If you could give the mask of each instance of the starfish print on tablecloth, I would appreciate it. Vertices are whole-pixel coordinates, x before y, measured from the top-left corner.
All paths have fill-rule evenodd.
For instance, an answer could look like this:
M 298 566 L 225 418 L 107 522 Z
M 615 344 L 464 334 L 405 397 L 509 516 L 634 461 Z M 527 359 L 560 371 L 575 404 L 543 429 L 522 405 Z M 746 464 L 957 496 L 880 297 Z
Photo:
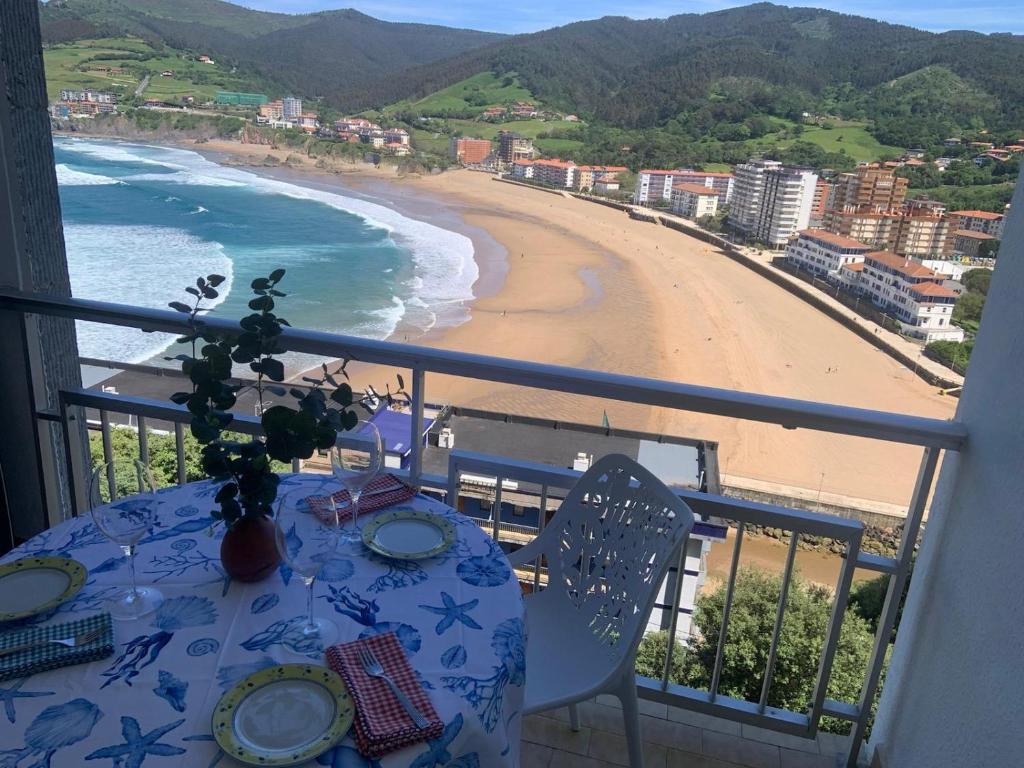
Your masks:
M 159 743 L 162 737 L 186 721 L 181 719 L 157 728 L 142 736 L 138 720 L 129 716 L 121 716 L 123 743 L 98 749 L 86 756 L 86 760 L 109 758 L 117 768 L 140 768 L 148 755 L 164 757 L 184 754 L 186 750 L 169 744 Z
M 440 592 L 444 606 L 438 606 L 418 605 L 423 609 L 439 615 L 443 617 L 436 626 L 436 634 L 440 635 L 453 626 L 456 621 L 469 628 L 479 630 L 483 628 L 467 613 L 479 604 L 479 599 L 474 599 L 462 604 L 456 604 L 454 598 L 445 592 Z
M 9 722 L 13 724 L 16 720 L 15 703 L 15 699 L 20 698 L 30 698 L 54 695 L 54 692 L 28 692 L 20 690 L 22 685 L 26 682 L 28 678 L 23 678 L 15 682 L 10 688 L 4 688 L 0 687 L 0 699 L 3 703 L 6 716 Z

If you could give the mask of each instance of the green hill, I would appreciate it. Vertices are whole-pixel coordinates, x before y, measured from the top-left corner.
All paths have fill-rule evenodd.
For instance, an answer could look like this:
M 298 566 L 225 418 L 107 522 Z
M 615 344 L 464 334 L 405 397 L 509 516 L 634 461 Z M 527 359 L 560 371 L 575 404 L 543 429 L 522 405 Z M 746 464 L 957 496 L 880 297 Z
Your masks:
M 44 42 L 52 44 L 92 38 L 134 36 L 179 50 L 204 53 L 279 85 L 280 89 L 311 97 L 329 94 L 343 83 L 351 87 L 461 53 L 502 38 L 498 34 L 428 25 L 383 22 L 350 9 L 298 15 L 259 12 L 217 0 L 55 0 L 39 6 Z
M 489 71 L 477 74 L 418 100 L 399 102 L 385 107 L 382 111 L 390 113 L 407 111 L 426 116 L 439 116 L 451 114 L 463 116 L 480 114 L 489 107 L 501 106 L 518 101 L 536 102 L 535 96 L 521 84 L 514 72 L 500 77 Z

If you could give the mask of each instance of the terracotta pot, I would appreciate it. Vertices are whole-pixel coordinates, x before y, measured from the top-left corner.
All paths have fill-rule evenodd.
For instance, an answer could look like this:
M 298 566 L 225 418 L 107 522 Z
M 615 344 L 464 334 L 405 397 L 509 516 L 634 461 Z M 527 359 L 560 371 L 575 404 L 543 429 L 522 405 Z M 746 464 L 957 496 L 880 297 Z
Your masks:
M 247 582 L 255 582 L 263 580 L 272 574 L 280 562 L 280 558 L 275 539 L 275 527 L 273 521 L 266 516 L 256 517 L 245 516 L 226 531 L 221 544 L 220 555 L 223 567 L 232 580 Z

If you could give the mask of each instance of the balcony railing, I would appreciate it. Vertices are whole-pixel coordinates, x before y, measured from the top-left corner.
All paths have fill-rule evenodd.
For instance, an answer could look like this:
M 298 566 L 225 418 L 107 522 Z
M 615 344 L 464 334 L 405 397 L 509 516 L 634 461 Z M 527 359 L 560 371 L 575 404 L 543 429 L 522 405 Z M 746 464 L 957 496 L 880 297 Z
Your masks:
M 556 366 L 287 328 L 280 338 L 281 349 L 333 359 L 344 358 L 411 370 L 411 448 L 406 473 L 412 483 L 456 495 L 461 472 L 496 477 L 492 534 L 497 538 L 502 529 L 500 495 L 504 478 L 537 485 L 543 510 L 550 490 L 570 488 L 577 476 L 573 471 L 495 457 L 452 452 L 448 478 L 422 472 L 425 376 L 428 372 L 773 424 L 919 446 L 922 456 L 898 552 L 894 558 L 862 552 L 863 525 L 856 521 L 692 491 L 678 491 L 699 517 L 731 520 L 738 526 L 727 583 L 721 635 L 709 690 L 695 690 L 670 682 L 672 643 L 661 679 L 638 678 L 638 685 L 644 697 L 808 738 L 815 736 L 822 715 L 852 722 L 848 766 L 856 764 L 941 451 L 960 449 L 967 437 L 964 427 L 955 422 Z M 735 580 L 745 531 L 750 526 L 781 528 L 791 535 L 759 701 L 751 702 L 727 697 L 718 691 Z M 822 647 L 812 694 L 805 712 L 783 710 L 768 706 L 778 645 L 798 541 L 803 536 L 824 537 L 842 542 L 844 559 L 836 581 L 831 617 Z M 828 700 L 826 690 L 855 568 L 889 575 L 889 586 L 858 702 Z M 43 314 L 180 335 L 189 327 L 179 313 L 84 300 L 0 291 L 0 311 Z M 184 482 L 184 425 L 191 418 L 186 409 L 173 404 L 79 389 L 61 394 L 59 413 L 43 411 L 37 417 L 66 424 L 86 407 L 98 410 L 105 452 L 110 452 L 110 412 L 132 414 L 137 419 L 140 454 L 146 455 L 147 419 L 173 423 L 179 457 L 178 481 Z M 70 449 L 71 429 L 64 429 L 74 501 L 81 494 L 86 467 L 77 466 L 82 454 Z M 204 319 L 207 331 L 234 334 L 237 323 L 212 317 Z M 677 577 L 673 589 L 670 635 L 674 637 L 683 579 Z M 259 433 L 258 419 L 237 416 L 232 428 L 242 432 Z M 540 587 L 540 563 L 535 565 L 535 586 Z

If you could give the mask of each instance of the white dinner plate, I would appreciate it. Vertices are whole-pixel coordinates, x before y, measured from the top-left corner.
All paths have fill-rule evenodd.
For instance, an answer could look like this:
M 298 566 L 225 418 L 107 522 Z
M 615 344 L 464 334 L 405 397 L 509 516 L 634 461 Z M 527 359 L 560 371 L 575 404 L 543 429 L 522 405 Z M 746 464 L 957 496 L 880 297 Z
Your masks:
M 29 557 L 0 566 L 0 622 L 20 620 L 50 610 L 71 597 L 81 589 L 87 579 L 87 568 L 77 561 L 60 557 Z
M 290 766 L 312 760 L 343 738 L 351 726 L 354 718 L 354 705 L 340 676 L 326 667 L 303 664 L 286 664 L 258 671 L 244 679 L 222 696 L 214 711 L 212 725 L 215 738 L 224 752 L 237 760 L 251 765 Z
M 363 530 L 362 536 L 365 545 L 374 552 L 390 558 L 412 560 L 434 557 L 448 549 L 455 540 L 455 530 L 453 525 L 443 517 L 410 509 L 397 509 L 376 516 Z

